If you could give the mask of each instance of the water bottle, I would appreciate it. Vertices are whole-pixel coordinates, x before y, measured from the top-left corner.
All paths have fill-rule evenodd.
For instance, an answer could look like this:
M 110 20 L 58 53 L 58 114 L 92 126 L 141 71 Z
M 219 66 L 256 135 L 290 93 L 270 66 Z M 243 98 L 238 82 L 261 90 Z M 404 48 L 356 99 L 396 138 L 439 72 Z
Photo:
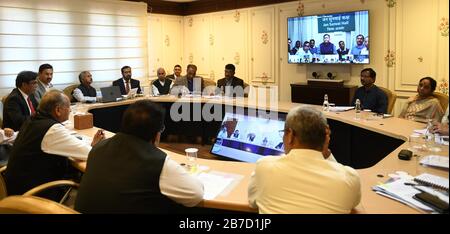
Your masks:
M 355 104 L 355 120 L 360 120 L 361 118 L 361 104 L 359 99 L 356 99 Z
M 323 108 L 323 112 L 324 111 L 328 112 L 329 110 L 329 105 L 328 96 L 326 93 L 324 96 Z

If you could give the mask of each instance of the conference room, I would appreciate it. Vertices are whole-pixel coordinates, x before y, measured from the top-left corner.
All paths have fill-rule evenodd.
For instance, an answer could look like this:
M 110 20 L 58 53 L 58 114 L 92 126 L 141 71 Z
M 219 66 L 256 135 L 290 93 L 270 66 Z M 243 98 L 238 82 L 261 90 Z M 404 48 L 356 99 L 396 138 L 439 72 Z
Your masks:
M 448 212 L 448 1 L 394 1 L 326 0 L 274 1 L 200 0 L 196 1 L 42 0 L 0 0 L 0 87 L 2 118 L 0 157 L 0 213 L 59 214 L 97 213 L 242 214 L 425 214 Z

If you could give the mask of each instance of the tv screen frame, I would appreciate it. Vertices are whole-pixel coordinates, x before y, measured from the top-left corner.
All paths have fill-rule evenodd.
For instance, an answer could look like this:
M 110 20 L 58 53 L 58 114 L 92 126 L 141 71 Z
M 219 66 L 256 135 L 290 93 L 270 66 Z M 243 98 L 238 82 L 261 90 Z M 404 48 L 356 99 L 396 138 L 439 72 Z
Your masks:
M 370 46 L 370 14 L 369 10 L 359 10 L 355 11 L 351 11 L 312 15 L 289 17 L 287 18 L 288 64 L 331 64 L 335 65 L 350 64 L 360 64 L 367 65 L 371 63 L 371 54 L 365 45 L 366 41 Z M 328 53 L 334 51 L 330 54 L 320 54 L 321 45 L 327 33 L 331 43 L 324 44 L 323 49 L 324 53 Z M 310 40 L 315 39 L 315 48 L 312 54 L 308 48 Z M 345 49 L 341 56 L 338 50 L 340 41 L 344 41 Z M 299 49 L 296 45 L 298 40 L 301 44 Z M 362 42 L 362 45 L 358 45 L 357 39 Z M 318 53 L 314 53 L 317 49 Z M 296 31 L 295 27 L 299 28 Z M 305 46 L 305 51 L 302 47 Z
M 266 156 L 279 156 L 284 155 L 284 147 L 280 130 L 284 130 L 284 125 L 287 115 L 286 113 L 277 113 L 276 119 L 272 118 L 265 118 L 268 116 L 250 115 L 243 113 L 227 112 L 224 116 L 221 125 L 217 131 L 216 138 L 210 150 L 210 153 L 221 158 L 243 162 L 254 163 L 260 158 Z M 272 121 L 272 124 L 277 125 L 281 125 L 276 128 L 268 128 L 269 123 L 262 124 L 259 122 L 251 126 L 250 121 Z M 227 131 L 226 124 L 230 119 L 226 119 L 231 116 L 231 120 L 236 118 L 237 121 L 233 128 L 229 128 L 230 132 Z M 243 120 L 238 118 L 244 118 L 244 127 L 240 128 L 238 122 Z M 258 123 L 264 131 L 255 130 Z M 237 130 L 241 130 L 238 134 L 238 136 L 234 136 Z M 271 133 L 268 133 L 267 129 L 271 129 Z M 228 153 L 231 155 L 223 155 Z

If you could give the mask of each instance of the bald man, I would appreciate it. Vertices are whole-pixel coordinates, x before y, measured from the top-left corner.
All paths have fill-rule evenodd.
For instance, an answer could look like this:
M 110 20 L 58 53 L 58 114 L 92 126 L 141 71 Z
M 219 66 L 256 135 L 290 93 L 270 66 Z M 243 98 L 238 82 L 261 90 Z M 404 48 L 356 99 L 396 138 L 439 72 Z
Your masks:
M 158 79 L 152 82 L 152 90 L 154 95 L 164 95 L 168 94 L 173 85 L 173 83 L 171 79 L 166 78 L 166 73 L 164 69 L 165 68 L 158 68 L 157 71 L 157 75 Z

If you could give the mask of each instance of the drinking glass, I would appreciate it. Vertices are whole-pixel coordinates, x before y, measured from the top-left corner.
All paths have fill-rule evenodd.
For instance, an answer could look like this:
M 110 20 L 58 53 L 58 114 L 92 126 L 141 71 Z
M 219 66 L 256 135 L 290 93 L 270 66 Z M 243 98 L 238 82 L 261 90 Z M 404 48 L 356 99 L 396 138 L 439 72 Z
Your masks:
M 197 170 L 197 157 L 198 149 L 196 148 L 188 148 L 184 150 L 186 151 L 185 152 L 188 160 L 187 166 L 188 170 L 193 173 Z

